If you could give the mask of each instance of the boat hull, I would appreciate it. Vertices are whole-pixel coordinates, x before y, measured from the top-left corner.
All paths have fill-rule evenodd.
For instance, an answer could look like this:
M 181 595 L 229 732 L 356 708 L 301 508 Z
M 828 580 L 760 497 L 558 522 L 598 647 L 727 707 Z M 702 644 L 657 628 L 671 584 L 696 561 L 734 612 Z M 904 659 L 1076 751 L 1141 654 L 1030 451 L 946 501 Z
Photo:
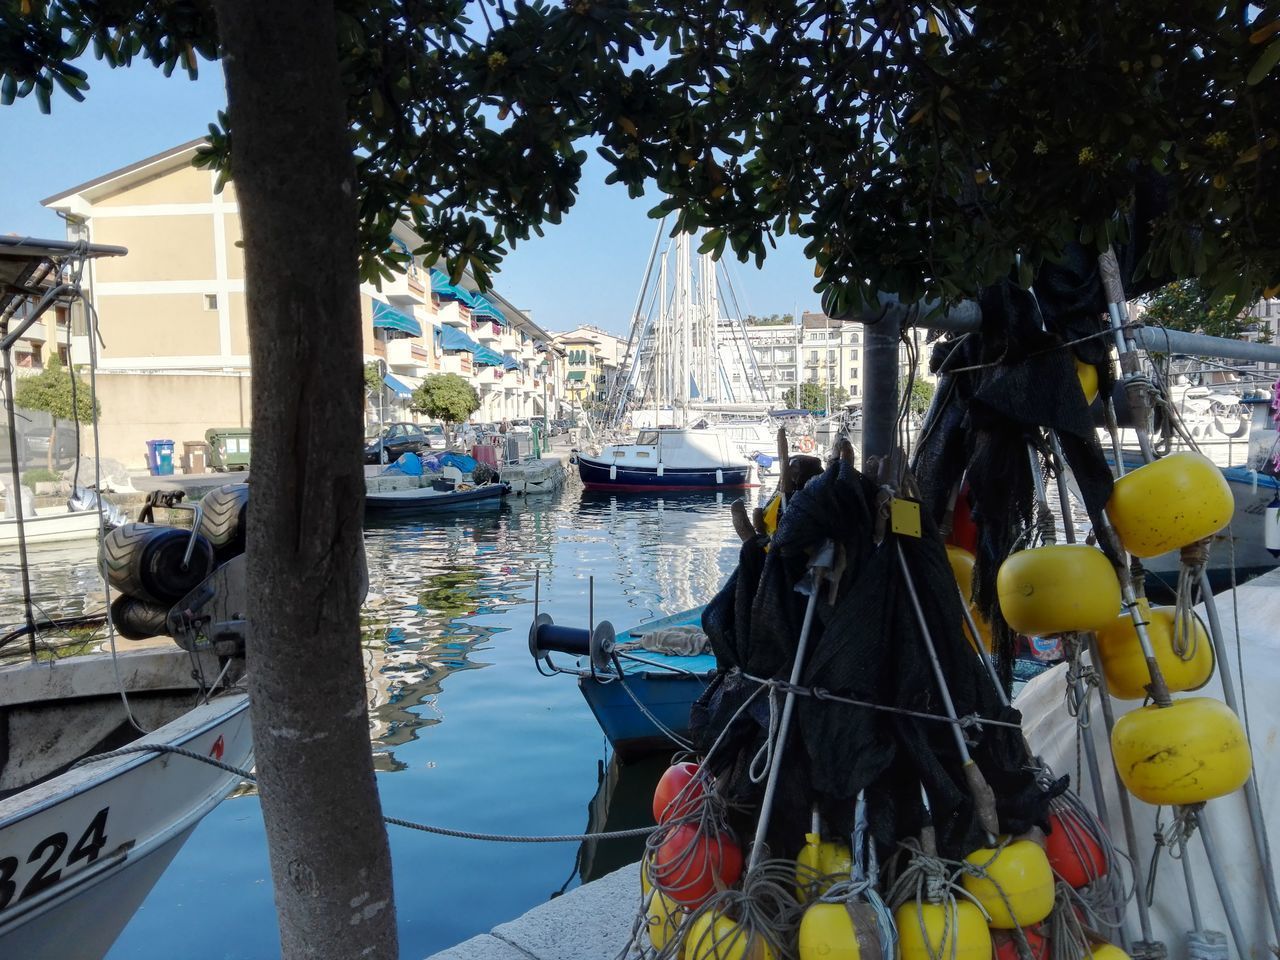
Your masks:
M 37 515 L 23 518 L 23 530 L 25 542 L 30 545 L 95 538 L 101 532 L 101 519 L 97 510 Z M 0 520 L 0 548 L 15 547 L 18 543 L 17 520 Z
M 155 753 L 139 753 L 80 767 L 0 801 L 0 870 L 8 870 L 9 883 L 0 888 L 0 898 L 8 894 L 0 910 L 0 957 L 73 957 L 84 960 L 103 957 L 197 823 L 241 782 L 238 776 L 194 760 Z M 195 708 L 136 742 L 172 744 L 246 769 L 254 763 L 247 695 L 234 693 Z
M 660 475 L 657 468 L 612 464 L 591 459 L 580 454 L 578 460 L 579 475 L 586 489 L 626 492 L 684 491 L 706 489 L 740 489 L 752 486 L 750 465 L 706 468 L 664 468 Z
M 502 482 L 475 487 L 469 490 L 444 493 L 421 490 L 366 495 L 365 506 L 366 517 L 373 519 L 390 519 L 428 514 L 448 513 L 464 509 L 499 506 L 509 487 Z
M 665 733 L 638 706 L 619 682 L 601 683 L 589 677 L 580 677 L 580 689 L 602 730 L 620 759 L 626 762 L 656 752 L 671 751 L 675 746 Z M 689 736 L 691 707 L 710 681 L 711 675 L 690 675 L 655 672 L 626 675 L 625 682 L 630 691 L 662 725 L 683 738 Z

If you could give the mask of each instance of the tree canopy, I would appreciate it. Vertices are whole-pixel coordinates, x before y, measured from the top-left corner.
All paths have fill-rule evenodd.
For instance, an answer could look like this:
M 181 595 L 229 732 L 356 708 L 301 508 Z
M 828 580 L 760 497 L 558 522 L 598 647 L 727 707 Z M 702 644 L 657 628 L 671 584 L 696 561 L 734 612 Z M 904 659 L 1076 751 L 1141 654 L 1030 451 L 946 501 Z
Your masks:
M 93 402 L 89 385 L 76 376 L 73 395 L 73 373 L 65 368 L 57 356 L 53 356 L 46 367 L 38 374 L 18 378 L 14 398 L 17 407 L 47 412 L 57 419 L 90 422 L 98 410 Z
M 800 384 L 799 403 L 796 399 L 796 388 L 792 387 L 784 391 L 783 402 L 788 408 L 812 410 L 812 411 L 827 410 L 829 397 L 832 408 L 840 407 L 848 402 L 849 396 L 845 387 L 832 385 L 829 389 L 826 385 L 810 381 Z
M 410 404 L 410 408 L 431 418 L 451 423 L 462 423 L 480 406 L 480 399 L 474 387 L 457 374 L 447 373 L 428 376 L 414 391 Z
M 1240 338 L 1255 321 L 1235 305 L 1224 300 L 1213 301 L 1199 282 L 1193 278 L 1164 285 L 1144 300 L 1143 321 L 1167 328 L 1228 338 Z
M 1280 20 L 1273 6 L 1199 0 L 1174 5 L 1146 0 L 1104 6 L 1078 0 L 1031 7 L 1011 0 L 972 0 L 967 4 L 873 0 L 736 0 L 713 6 L 681 0 L 576 0 L 562 5 L 484 0 L 340 0 L 339 43 L 357 177 L 365 278 L 404 261 L 389 241 L 394 221 L 407 215 L 424 239 L 421 254 L 444 257 L 455 278 L 468 267 L 482 285 L 511 246 L 561 218 L 575 201 L 588 144 L 594 144 L 633 197 L 654 185 L 663 196 L 653 214 L 672 214 L 675 230 L 707 229 L 703 249 L 761 260 L 779 234 L 805 237 L 820 291 L 833 287 L 835 309 L 879 292 L 958 299 L 1015 270 L 1023 284 L 1074 240 L 1099 248 L 1129 238 L 1128 216 L 1156 197 L 1161 211 L 1141 238 L 1139 270 L 1154 278 L 1200 277 L 1213 298 L 1235 294 L 1243 305 L 1257 289 L 1280 284 L 1280 198 L 1273 189 L 1280 138 Z M 209 0 L 182 0 L 157 6 L 136 0 L 50 0 L 7 6 L 3 17 L 21 28 L 0 30 L 0 100 L 33 93 L 47 109 L 55 86 L 78 99 L 87 83 L 75 60 L 89 50 L 114 66 L 144 57 L 169 72 L 217 55 L 217 34 Z M 231 175 L 228 120 L 218 117 L 199 161 Z

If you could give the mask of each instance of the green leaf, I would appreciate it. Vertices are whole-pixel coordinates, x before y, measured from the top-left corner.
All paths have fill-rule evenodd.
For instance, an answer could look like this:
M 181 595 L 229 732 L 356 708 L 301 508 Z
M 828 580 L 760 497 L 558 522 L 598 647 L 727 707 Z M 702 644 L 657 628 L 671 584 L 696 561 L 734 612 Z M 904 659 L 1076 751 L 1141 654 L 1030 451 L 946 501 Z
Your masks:
M 1280 60 L 1280 39 L 1272 41 L 1262 52 L 1247 75 L 1246 82 L 1251 86 L 1255 86 L 1260 83 Z

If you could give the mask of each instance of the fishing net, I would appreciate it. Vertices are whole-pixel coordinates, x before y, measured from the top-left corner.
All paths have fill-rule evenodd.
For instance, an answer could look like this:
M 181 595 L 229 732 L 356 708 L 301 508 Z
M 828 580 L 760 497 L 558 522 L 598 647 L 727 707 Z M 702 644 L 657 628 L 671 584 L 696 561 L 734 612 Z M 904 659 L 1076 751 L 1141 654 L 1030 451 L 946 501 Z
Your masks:
M 880 505 L 877 485 L 846 462 L 838 460 L 793 496 L 767 552 L 762 537 L 744 544 L 738 570 L 707 607 L 702 622 L 718 660 L 718 678 L 693 708 L 692 728 L 698 748 L 705 750 L 763 681 L 785 681 L 793 659 L 808 597 L 795 588 L 805 579 L 811 555 L 829 539 L 836 545 L 835 586 L 822 585 L 800 687 L 863 702 L 861 706 L 809 694 L 799 698 L 790 736 L 774 748 L 774 761 L 781 764 L 767 844 L 774 855 L 793 856 L 803 843 L 814 805 L 834 836 L 852 831 L 856 796 L 866 790 L 870 833 L 887 852 L 899 837 L 917 832 L 929 816 L 945 855 L 961 857 L 984 839 L 949 722 L 938 722 L 944 711 L 919 623 L 908 600 L 895 546 L 901 544 L 958 716 L 1005 720 L 1015 727 L 967 725 L 973 758 L 995 791 L 1001 827 L 1016 833 L 1044 820 L 1051 793 L 1036 784 L 1017 727 L 1018 713 L 1002 706 L 995 689 L 961 632 L 960 601 L 937 528 L 927 516 L 922 538 L 889 536 L 879 547 L 875 543 Z M 730 822 L 741 835 L 749 835 L 763 792 L 761 756 L 776 726 L 783 688 L 775 684 L 768 697 L 757 697 L 710 762 L 730 809 Z

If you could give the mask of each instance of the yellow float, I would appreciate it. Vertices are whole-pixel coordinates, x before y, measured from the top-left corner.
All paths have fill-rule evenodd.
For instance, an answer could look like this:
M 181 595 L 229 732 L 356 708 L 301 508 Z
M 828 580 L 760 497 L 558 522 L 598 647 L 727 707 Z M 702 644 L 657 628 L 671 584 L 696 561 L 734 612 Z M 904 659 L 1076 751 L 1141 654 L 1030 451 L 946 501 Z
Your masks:
M 997 592 L 1001 610 L 1010 627 L 1020 634 L 1038 636 L 1097 629 L 1111 622 L 1120 609 L 1121 597 L 1119 583 L 1111 563 L 1100 550 L 1080 543 L 1044 546 L 1011 554 L 1000 567 L 997 576 Z
M 990 927 L 997 929 L 1011 929 L 1033 925 L 1046 919 L 1053 909 L 1055 879 L 1044 848 L 1029 840 L 1017 840 L 999 849 L 981 848 L 966 857 L 966 862 L 984 872 L 984 877 L 963 874 L 962 885 L 983 907 L 991 918 Z
M 940 956 L 952 960 L 990 960 L 993 951 L 990 930 L 979 908 L 965 899 L 945 904 L 934 904 L 909 901 L 898 908 L 894 916 L 899 938 L 898 960 L 934 960 Z
M 798 935 L 798 953 L 800 960 L 860 960 L 861 954 L 857 933 L 849 909 L 842 903 L 828 903 L 818 902 L 807 908 L 801 920 Z
M 1154 557 L 1196 542 L 1217 533 L 1229 523 L 1233 515 L 1234 501 L 1230 488 L 1220 469 L 1205 456 L 1189 451 L 1181 451 L 1140 467 L 1116 480 L 1106 511 L 1125 549 L 1139 558 Z
M 1251 755 L 1244 728 L 1234 713 L 1224 704 L 1207 696 L 1179 699 L 1167 707 L 1144 706 L 1117 719 L 1110 739 L 1116 767 L 1127 789 L 1140 800 L 1153 805 L 1191 805 L 1229 794 L 1243 785 L 1251 773 Z
M 690 926 L 684 942 L 683 960 L 776 960 L 776 955 L 764 937 L 753 934 L 725 915 L 715 911 L 707 911 L 698 916 Z
M 806 843 L 797 856 L 796 885 L 797 898 L 802 902 L 819 897 L 838 881 L 850 879 L 852 867 L 852 856 L 848 846 L 837 842 L 823 841 L 818 834 L 808 833 L 806 837 Z
M 989 621 L 984 617 L 975 604 L 970 603 L 969 608 L 969 614 L 977 628 L 981 642 L 987 653 L 993 653 L 993 639 Z M 969 629 L 968 622 L 963 622 L 962 626 L 964 634 L 976 653 L 979 649 Z
M 948 560 L 964 601 L 968 603 L 972 599 L 974 566 L 976 561 L 974 555 L 963 547 L 947 544 L 946 549 Z
M 1086 363 L 1077 358 L 1075 362 L 1075 370 L 1085 398 L 1086 404 L 1092 404 L 1099 392 L 1099 378 L 1097 369 L 1094 365 Z
M 1111 944 L 1091 944 L 1086 957 L 1096 960 L 1130 960 L 1129 955 L 1119 948 Z
M 1187 650 L 1189 656 L 1185 659 L 1176 651 L 1175 642 L 1182 642 L 1183 623 L 1176 623 L 1176 607 L 1151 607 L 1143 598 L 1139 606 L 1158 665 L 1170 692 L 1184 692 L 1200 688 L 1211 678 L 1214 668 L 1214 653 L 1212 644 L 1204 625 L 1193 614 L 1188 625 Z M 1110 694 L 1118 699 L 1143 699 L 1147 694 L 1145 688 L 1150 679 L 1148 667 L 1130 614 L 1124 613 L 1097 632 L 1101 662 Z
M 677 904 L 659 890 L 650 901 L 646 911 L 646 926 L 650 941 L 655 950 L 661 951 L 677 935 L 686 915 Z

